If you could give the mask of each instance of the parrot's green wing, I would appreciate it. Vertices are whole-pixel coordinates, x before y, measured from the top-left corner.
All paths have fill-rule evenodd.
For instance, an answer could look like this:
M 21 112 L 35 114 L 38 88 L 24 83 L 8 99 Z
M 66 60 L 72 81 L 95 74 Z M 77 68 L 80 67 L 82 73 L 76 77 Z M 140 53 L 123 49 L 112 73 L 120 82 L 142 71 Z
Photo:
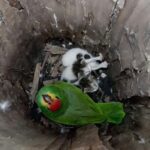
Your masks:
M 63 82 L 57 82 L 57 83 L 53 85 L 58 88 L 63 90 L 63 95 L 65 95 L 65 99 L 68 101 L 69 105 L 69 106 L 63 115 L 60 115 L 57 119 L 62 122 L 65 122 L 65 124 L 80 125 L 98 123 L 103 122 L 105 119 L 103 112 L 99 109 L 97 107 L 95 102 L 87 95 L 83 93 L 80 89 L 76 87 L 71 84 L 70 84 Z
M 67 125 L 82 125 L 100 123 L 106 121 L 114 123 L 120 123 L 124 115 L 122 104 L 118 102 L 108 103 L 95 103 L 89 96 L 85 94 L 78 88 L 70 84 L 63 82 L 57 82 L 54 84 L 52 84 L 42 88 L 39 92 L 37 96 L 37 99 L 41 99 L 41 95 L 46 92 L 51 92 L 55 94 L 62 99 L 63 102 L 62 107 L 63 108 L 56 112 L 51 112 L 43 107 L 41 108 L 46 117 L 47 117 L 55 122 Z

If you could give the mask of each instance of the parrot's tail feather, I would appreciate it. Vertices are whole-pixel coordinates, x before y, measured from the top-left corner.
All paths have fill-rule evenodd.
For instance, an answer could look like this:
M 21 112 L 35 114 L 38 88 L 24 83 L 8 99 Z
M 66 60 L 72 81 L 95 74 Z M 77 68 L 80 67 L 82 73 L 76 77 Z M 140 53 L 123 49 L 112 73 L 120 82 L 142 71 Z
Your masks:
M 106 122 L 117 124 L 121 123 L 124 117 L 125 117 L 125 113 L 123 109 L 123 104 L 119 102 L 112 102 L 108 103 L 98 103 L 98 105 L 97 105 L 100 110 L 100 112 L 101 110 L 106 119 Z

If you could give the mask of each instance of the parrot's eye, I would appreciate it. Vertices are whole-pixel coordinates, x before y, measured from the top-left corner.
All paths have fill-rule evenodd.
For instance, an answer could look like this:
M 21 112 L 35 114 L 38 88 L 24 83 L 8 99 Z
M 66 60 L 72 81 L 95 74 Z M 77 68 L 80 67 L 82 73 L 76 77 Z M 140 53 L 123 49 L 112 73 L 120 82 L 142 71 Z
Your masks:
M 52 102 L 51 97 L 48 95 L 42 95 L 43 98 L 46 103 L 51 104 Z

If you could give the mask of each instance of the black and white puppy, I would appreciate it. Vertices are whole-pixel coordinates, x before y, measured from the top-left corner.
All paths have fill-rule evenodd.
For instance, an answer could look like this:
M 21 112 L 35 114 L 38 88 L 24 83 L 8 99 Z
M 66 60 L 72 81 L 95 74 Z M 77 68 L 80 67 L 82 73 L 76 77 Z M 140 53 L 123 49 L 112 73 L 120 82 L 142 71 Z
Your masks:
M 79 85 L 80 80 L 86 77 L 87 75 L 89 79 L 93 79 L 92 78 L 88 76 L 91 72 L 102 68 L 106 68 L 108 67 L 108 63 L 106 61 L 102 62 L 103 58 L 102 54 L 100 52 L 99 56 L 95 57 L 91 54 L 85 50 L 83 49 L 78 48 L 74 48 L 70 50 L 63 55 L 62 59 L 62 63 L 64 67 L 65 67 L 61 76 L 61 80 L 63 80 L 72 83 L 76 85 Z

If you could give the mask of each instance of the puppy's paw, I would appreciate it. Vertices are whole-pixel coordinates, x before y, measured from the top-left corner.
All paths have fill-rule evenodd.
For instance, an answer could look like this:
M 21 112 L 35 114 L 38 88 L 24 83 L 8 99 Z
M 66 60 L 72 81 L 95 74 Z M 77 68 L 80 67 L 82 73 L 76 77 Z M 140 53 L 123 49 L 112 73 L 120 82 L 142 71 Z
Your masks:
M 102 53 L 99 53 L 99 60 L 102 61 L 103 60 L 103 56 Z
M 107 61 L 105 61 L 101 63 L 101 68 L 108 68 L 108 64 Z

